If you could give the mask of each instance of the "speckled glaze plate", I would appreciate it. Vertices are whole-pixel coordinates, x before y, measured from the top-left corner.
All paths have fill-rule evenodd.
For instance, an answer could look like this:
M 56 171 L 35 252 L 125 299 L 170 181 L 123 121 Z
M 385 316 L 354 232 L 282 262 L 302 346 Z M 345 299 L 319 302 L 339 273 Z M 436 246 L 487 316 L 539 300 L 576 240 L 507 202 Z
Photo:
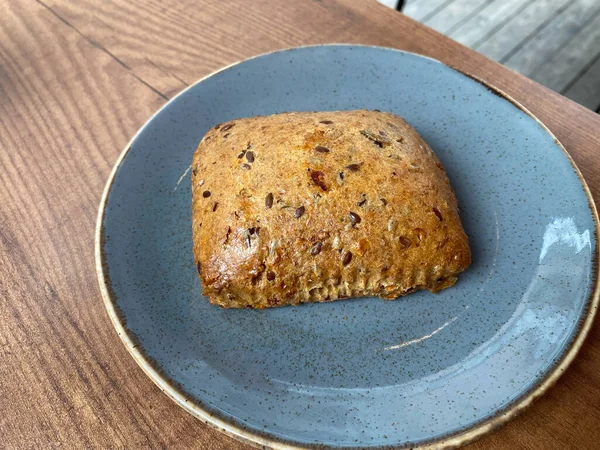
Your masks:
M 384 48 L 333 45 L 292 49 L 260 56 L 224 69 L 198 82 L 170 101 L 142 127 L 121 156 L 109 180 L 99 212 L 96 254 L 100 285 L 110 317 L 128 350 L 154 382 L 188 412 L 243 440 L 275 448 L 318 446 L 345 447 L 412 447 L 445 448 L 462 444 L 484 435 L 509 420 L 552 385 L 575 356 L 591 324 L 598 301 L 597 270 L 596 211 L 587 188 L 573 162 L 551 133 L 524 109 L 494 89 L 432 59 Z M 395 301 L 360 299 L 266 310 L 226 310 L 212 305 L 202 296 L 191 249 L 191 199 L 188 167 L 199 140 L 210 127 L 235 118 L 291 111 L 360 109 L 391 111 L 406 118 L 431 145 L 444 164 L 461 206 L 461 215 L 473 251 L 473 264 L 455 286 L 436 295 L 420 291 Z

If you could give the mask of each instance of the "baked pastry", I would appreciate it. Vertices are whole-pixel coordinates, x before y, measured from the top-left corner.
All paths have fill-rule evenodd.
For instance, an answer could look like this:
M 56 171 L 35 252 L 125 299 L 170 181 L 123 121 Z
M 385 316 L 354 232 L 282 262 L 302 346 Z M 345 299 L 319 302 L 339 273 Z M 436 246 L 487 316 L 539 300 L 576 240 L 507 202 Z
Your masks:
M 470 263 L 470 248 L 459 218 L 457 202 L 442 165 L 428 145 L 408 123 L 394 114 L 375 111 L 360 110 L 333 112 L 304 112 L 238 119 L 217 126 L 206 133 L 193 157 L 192 170 L 193 214 L 192 218 L 193 250 L 204 293 L 212 303 L 227 307 L 265 308 L 307 302 L 320 302 L 352 297 L 373 296 L 392 299 L 421 288 L 435 292 L 453 285 Z

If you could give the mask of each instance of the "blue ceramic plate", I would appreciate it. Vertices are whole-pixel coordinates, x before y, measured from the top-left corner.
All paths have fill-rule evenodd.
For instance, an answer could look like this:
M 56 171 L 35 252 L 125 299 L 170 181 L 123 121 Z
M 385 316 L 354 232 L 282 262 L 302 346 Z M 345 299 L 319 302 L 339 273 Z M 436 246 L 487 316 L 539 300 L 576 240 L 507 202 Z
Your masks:
M 318 445 L 335 447 L 422 446 L 441 448 L 471 441 L 507 421 L 548 388 L 573 359 L 590 326 L 598 300 L 597 269 L 596 212 L 587 187 L 569 156 L 545 127 L 520 106 L 497 91 L 434 60 L 392 49 L 338 45 L 300 48 L 268 54 L 231 66 L 202 80 L 170 101 L 141 129 L 121 156 L 108 183 L 100 209 L 96 254 L 101 288 L 112 320 L 129 351 L 155 383 L 189 412 L 241 439 L 276 448 Z M 215 124 L 241 117 L 305 110 L 348 110 L 363 108 L 390 111 L 407 119 L 431 145 L 444 164 L 456 192 L 473 253 L 473 263 L 455 286 L 438 294 L 418 292 L 393 302 L 370 298 L 265 310 L 226 310 L 212 305 L 203 297 L 192 254 L 189 168 L 194 150 L 204 133 Z

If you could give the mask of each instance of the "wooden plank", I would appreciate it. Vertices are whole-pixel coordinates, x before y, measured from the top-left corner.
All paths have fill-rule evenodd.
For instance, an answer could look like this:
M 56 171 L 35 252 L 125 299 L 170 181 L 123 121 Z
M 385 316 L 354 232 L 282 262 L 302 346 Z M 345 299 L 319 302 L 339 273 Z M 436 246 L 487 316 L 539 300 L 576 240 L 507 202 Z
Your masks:
M 133 2 L 85 0 L 78 2 L 55 0 L 48 3 L 54 12 L 73 25 L 91 40 L 105 46 L 139 77 L 155 86 L 160 81 L 162 87 L 159 92 L 169 98 L 181 89 L 181 83 L 191 84 L 200 76 L 236 61 L 235 51 L 258 54 L 281 48 L 291 47 L 300 42 L 307 44 L 334 41 L 383 43 L 385 39 L 375 26 L 372 30 L 363 29 L 361 36 L 356 34 L 357 27 L 364 19 L 342 14 L 335 18 L 326 12 L 332 8 L 340 8 L 335 2 L 309 1 L 298 2 L 293 10 L 301 23 L 311 23 L 311 27 L 320 31 L 307 33 L 298 29 L 288 29 L 282 24 L 287 23 L 284 11 L 275 11 L 268 17 L 264 14 L 271 0 L 254 0 L 252 8 L 234 8 L 216 0 L 203 2 L 202 8 L 195 8 L 195 1 L 176 2 L 167 9 L 161 2 Z M 143 75 L 149 64 L 158 69 L 152 74 L 157 78 L 150 80 Z M 385 6 L 372 2 L 370 7 L 379 6 L 386 15 L 396 15 Z M 229 15 L 228 20 L 214 20 L 227 10 Z M 254 25 L 241 28 L 232 24 L 242 22 Z M 130 20 L 133 16 L 139 19 L 134 25 Z M 212 45 L 212 52 L 204 51 Z
M 600 105 L 600 55 L 599 53 L 590 66 L 573 84 L 565 90 L 564 95 L 574 101 L 582 105 L 595 111 Z
M 477 51 L 496 61 L 501 61 L 511 54 L 521 44 L 537 32 L 537 28 L 543 26 L 545 22 L 549 20 L 553 17 L 568 5 L 570 0 L 539 0 L 530 4 L 504 26 L 486 40 L 479 44 L 472 47 Z
M 179 442 L 204 442 L 204 449 L 237 448 L 238 443 L 199 423 L 175 405 L 147 378 L 120 343 L 99 296 L 94 265 L 93 246 L 97 207 L 103 187 L 114 161 L 132 135 L 165 100 L 135 76 L 104 49 L 83 39 L 79 32 L 35 1 L 18 2 L 5 0 L 0 3 L 3 14 L 0 30 L 0 191 L 0 373 L 0 447 L 9 449 L 64 448 L 161 448 L 179 446 Z
M 420 21 L 424 20 L 433 14 L 440 9 L 444 7 L 445 4 L 448 4 L 455 0 L 410 0 L 405 6 L 403 12 L 404 13 L 415 20 Z
M 508 67 L 524 75 L 529 76 L 546 60 L 550 58 L 555 54 L 576 35 L 581 28 L 592 19 L 600 10 L 600 0 L 577 0 L 568 6 L 560 15 L 555 17 L 530 40 L 503 63 Z M 579 53 L 584 59 L 593 58 L 593 54 L 584 55 Z
M 578 32 L 568 44 L 561 49 L 551 58 L 545 62 L 532 73 L 531 77 L 540 83 L 558 92 L 563 92 L 568 85 L 584 72 L 586 66 L 600 51 L 600 15 L 596 15 L 593 20 L 580 30 Z
M 126 142 L 159 105 L 183 86 L 224 65 L 263 52 L 296 45 L 345 41 L 397 47 L 434 57 L 495 84 L 534 112 L 570 150 L 596 196 L 600 197 L 600 119 L 597 115 L 374 1 L 342 0 L 256 0 L 249 9 L 247 0 L 204 0 L 200 8 L 196 0 L 53 0 L 0 0 L 3 15 L 0 36 L 0 144 L 0 185 L 0 412 L 1 448 L 156 448 L 249 449 L 192 418 L 155 387 L 123 348 L 107 317 L 97 287 L 92 250 L 97 206 L 109 170 Z M 471 449 L 499 450 L 509 448 L 593 448 L 600 439 L 600 327 L 595 327 L 574 363 L 556 385 L 528 411 L 496 433 L 471 445 Z
M 486 5 L 482 10 L 449 33 L 448 36 L 457 41 L 467 46 L 471 47 L 477 45 L 500 29 L 506 23 L 515 16 L 525 7 L 530 4 L 530 0 L 496 0 Z
M 487 4 L 488 4 L 493 0 L 455 0 L 449 4 L 432 16 L 423 22 L 428 26 L 442 33 L 446 34 L 460 25 L 463 21 L 467 20 L 473 15 L 477 14 L 477 12 Z

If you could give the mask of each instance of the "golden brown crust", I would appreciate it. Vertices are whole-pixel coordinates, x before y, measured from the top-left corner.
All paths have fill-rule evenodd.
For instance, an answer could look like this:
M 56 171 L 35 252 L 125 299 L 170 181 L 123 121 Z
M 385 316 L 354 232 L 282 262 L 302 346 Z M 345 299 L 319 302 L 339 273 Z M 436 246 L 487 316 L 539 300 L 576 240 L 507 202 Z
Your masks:
M 341 112 L 291 113 L 235 120 L 211 129 L 203 138 L 194 156 L 192 167 L 193 221 L 193 248 L 204 291 L 212 303 L 227 307 L 249 307 L 260 308 L 361 296 L 376 296 L 391 299 L 419 289 L 437 291 L 455 284 L 457 275 L 470 265 L 470 249 L 458 215 L 457 202 L 442 165 L 420 135 L 400 117 L 390 113 L 360 110 Z

